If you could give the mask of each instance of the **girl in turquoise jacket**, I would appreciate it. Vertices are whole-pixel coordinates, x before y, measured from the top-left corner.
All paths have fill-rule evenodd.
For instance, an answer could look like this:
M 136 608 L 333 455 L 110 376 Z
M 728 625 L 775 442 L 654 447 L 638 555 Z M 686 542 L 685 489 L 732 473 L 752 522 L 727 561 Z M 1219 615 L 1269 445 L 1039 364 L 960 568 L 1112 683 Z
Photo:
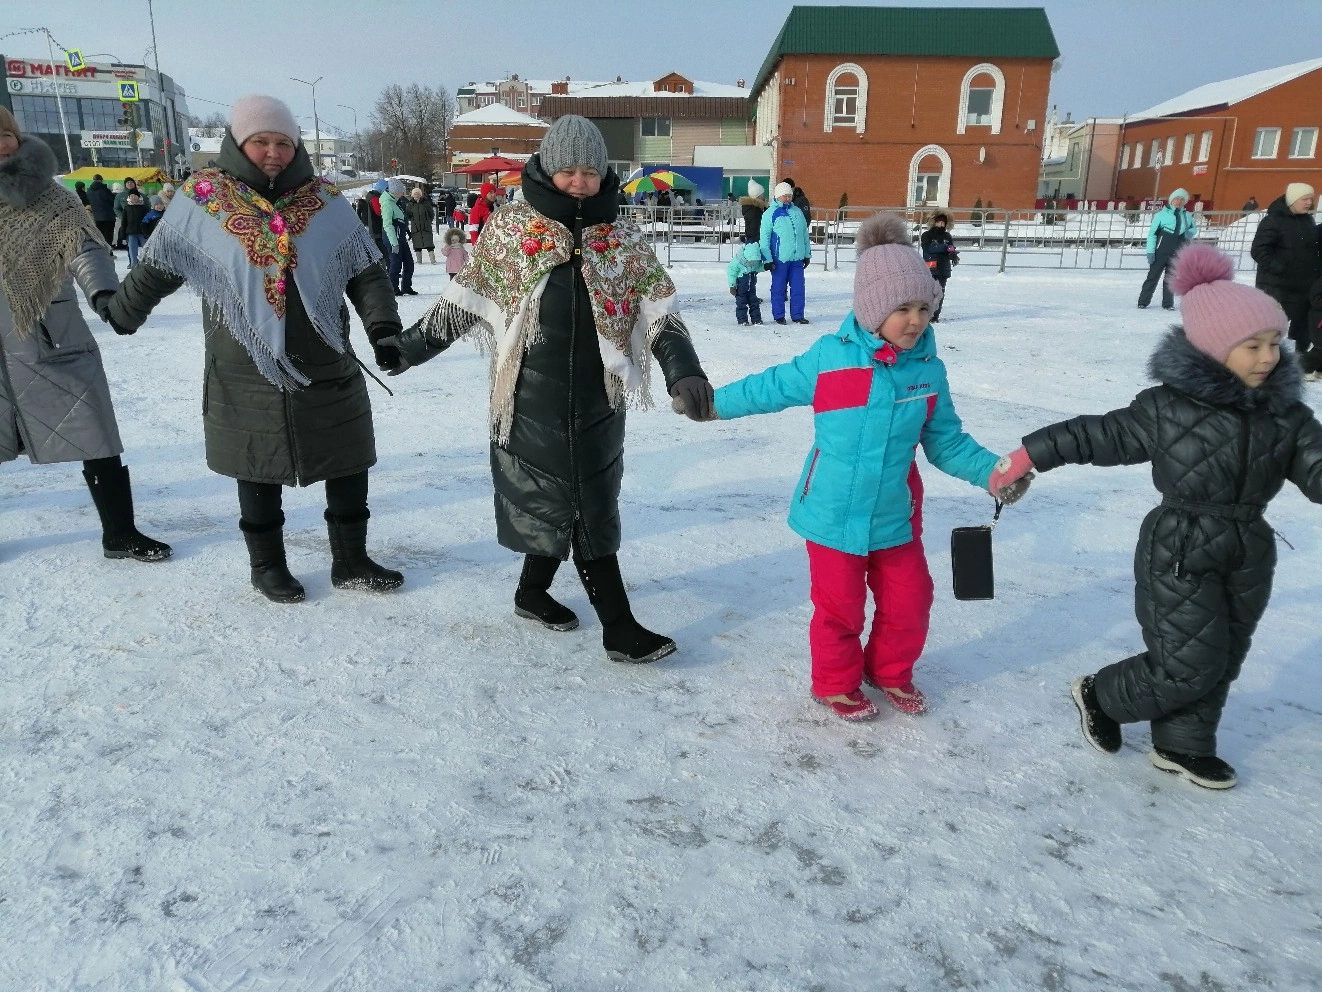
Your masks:
M 1026 486 L 1001 491 L 998 473 L 1009 467 L 965 432 L 951 398 L 945 366 L 938 356 L 929 319 L 941 292 L 911 242 L 903 219 L 879 214 L 860 227 L 853 309 L 836 332 L 822 338 L 797 358 L 717 389 L 714 402 L 718 418 L 727 419 L 809 405 L 814 408 L 814 438 L 792 495 L 788 525 L 807 542 L 814 612 L 810 627 L 813 696 L 846 720 L 870 719 L 878 710 L 860 689 L 863 680 L 879 687 L 890 703 L 908 713 L 921 713 L 926 705 L 911 676 L 926 639 L 934 591 L 921 540 L 921 482 L 913 459 L 919 444 L 935 467 L 1012 503 Z M 868 588 L 876 601 L 874 622 L 866 647 L 860 643 Z

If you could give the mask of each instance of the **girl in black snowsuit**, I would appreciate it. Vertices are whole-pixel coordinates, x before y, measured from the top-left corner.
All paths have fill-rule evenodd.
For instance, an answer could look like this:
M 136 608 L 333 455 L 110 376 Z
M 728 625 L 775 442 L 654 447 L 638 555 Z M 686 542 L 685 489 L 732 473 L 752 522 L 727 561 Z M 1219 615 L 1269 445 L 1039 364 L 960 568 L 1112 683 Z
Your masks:
M 1278 304 L 1263 292 L 1235 283 L 1232 260 L 1211 246 L 1191 245 L 1178 256 L 1172 288 L 1182 299 L 1183 328 L 1174 328 L 1153 353 L 1148 369 L 1161 384 L 1142 391 L 1126 409 L 1064 421 L 1029 434 L 1012 457 L 1009 480 L 1034 468 L 1043 472 L 1067 463 L 1105 465 L 1152 463 L 1153 480 L 1163 499 L 1143 520 L 1135 556 L 1136 610 L 1147 650 L 1075 681 L 1072 691 L 1088 741 L 1106 754 L 1120 751 L 1122 723 L 1151 720 L 1152 764 L 1207 788 L 1226 789 L 1236 784 L 1234 768 L 1216 756 L 1216 732 L 1231 683 L 1236 679 L 1269 598 L 1276 557 L 1273 531 L 1263 517 L 1265 506 L 1289 480 L 1314 502 L 1322 504 L 1322 427 L 1301 399 L 1302 378 L 1296 359 L 1279 348 L 1290 322 Z
M 919 237 L 923 257 L 933 277 L 941 285 L 942 293 L 931 319 L 932 324 L 939 321 L 944 298 L 946 284 L 952 273 L 952 266 L 958 263 L 958 252 L 949 229 L 950 225 L 949 215 L 943 212 L 938 212 L 930 219 L 928 229 Z

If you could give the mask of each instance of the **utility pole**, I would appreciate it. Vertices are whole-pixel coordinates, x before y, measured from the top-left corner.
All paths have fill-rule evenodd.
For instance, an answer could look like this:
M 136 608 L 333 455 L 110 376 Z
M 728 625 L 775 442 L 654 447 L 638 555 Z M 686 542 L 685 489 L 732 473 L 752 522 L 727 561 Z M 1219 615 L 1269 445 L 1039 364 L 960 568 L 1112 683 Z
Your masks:
M 58 84 L 54 88 L 68 162 L 70 172 L 74 171 L 74 166 L 68 129 L 63 103 Z M 39 29 L 46 35 L 50 60 L 54 67 L 55 64 L 53 37 L 48 29 L 43 27 Z
M 159 62 L 159 55 L 154 20 L 153 0 L 147 0 L 152 44 L 152 51 L 156 80 L 157 98 L 161 106 L 162 128 L 164 132 L 156 138 L 156 147 L 168 171 L 170 167 L 169 150 L 171 146 L 171 140 L 169 136 L 173 130 L 174 118 L 171 105 L 166 102 Z
M 341 104 L 335 105 L 342 109 L 349 109 L 353 117 L 354 127 L 353 160 L 355 169 L 361 168 L 360 164 L 357 157 L 357 152 L 359 144 L 359 136 L 356 109 L 350 106 Z
M 316 146 L 316 172 L 319 177 L 323 172 L 319 128 L 319 120 L 316 107 L 316 86 L 325 76 L 320 76 L 311 82 L 295 77 L 288 77 L 293 81 L 299 82 L 310 87 L 312 92 L 312 100 L 314 115 L 314 138 Z

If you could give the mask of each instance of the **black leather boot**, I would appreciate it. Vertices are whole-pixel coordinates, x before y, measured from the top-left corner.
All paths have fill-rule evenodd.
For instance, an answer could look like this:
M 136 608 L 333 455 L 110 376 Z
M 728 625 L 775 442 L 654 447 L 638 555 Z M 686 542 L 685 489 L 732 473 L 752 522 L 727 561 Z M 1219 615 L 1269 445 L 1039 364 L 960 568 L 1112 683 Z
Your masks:
M 674 652 L 677 644 L 670 638 L 653 632 L 639 624 L 632 614 L 616 556 L 612 555 L 587 561 L 575 559 L 582 583 L 603 626 L 603 645 L 610 660 L 631 663 L 646 663 L 658 660 Z
M 293 603 L 303 601 L 306 596 L 304 586 L 288 571 L 283 538 L 283 514 L 276 522 L 265 524 L 251 524 L 244 520 L 240 520 L 240 528 L 244 535 L 250 558 L 252 585 L 268 599 L 278 603 Z
M 405 582 L 401 572 L 381 567 L 366 554 L 367 521 L 370 515 L 366 509 L 353 516 L 339 516 L 327 510 L 324 515 L 328 528 L 329 541 L 332 554 L 332 585 L 337 588 L 380 592 L 394 590 Z
M 139 561 L 150 562 L 162 561 L 172 556 L 172 548 L 168 545 L 145 536 L 136 530 L 129 471 L 122 463 L 92 468 L 84 468 L 83 474 L 99 516 L 103 530 L 102 544 L 105 557 L 112 559 L 132 558 Z
M 516 616 L 532 620 L 551 630 L 564 631 L 576 629 L 580 621 L 574 612 L 553 598 L 548 591 L 560 564 L 558 558 L 527 554 L 525 558 L 514 600 Z

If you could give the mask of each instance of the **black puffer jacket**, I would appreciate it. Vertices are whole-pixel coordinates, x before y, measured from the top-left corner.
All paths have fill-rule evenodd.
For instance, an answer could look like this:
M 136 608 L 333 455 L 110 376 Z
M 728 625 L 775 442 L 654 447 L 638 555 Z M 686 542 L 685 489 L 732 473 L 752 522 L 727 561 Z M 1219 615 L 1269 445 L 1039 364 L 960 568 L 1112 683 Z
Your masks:
M 762 197 L 754 197 L 746 195 L 739 200 L 744 227 L 744 242 L 754 245 L 760 241 L 761 220 L 768 206 L 767 201 Z
M 499 543 L 513 551 L 567 559 L 577 540 L 579 555 L 590 560 L 616 553 L 622 541 L 618 499 L 623 471 L 625 412 L 613 409 L 607 397 L 596 328 L 576 251 L 575 259 L 552 270 L 540 302 L 540 335 L 525 355 L 515 389 L 514 418 L 508 443 L 490 448 Z M 523 171 L 522 187 L 527 203 L 540 213 L 567 226 L 574 234 L 577 248 L 583 227 L 616 219 L 618 177 L 608 171 L 598 194 L 581 202 L 557 190 L 534 156 Z M 667 389 L 682 377 L 704 375 L 688 336 L 677 328 L 661 331 L 651 349 L 664 374 Z
M 241 480 L 303 486 L 364 471 L 376 462 L 372 413 L 364 378 L 350 349 L 339 355 L 322 340 L 307 316 L 294 280 L 288 279 L 286 297 L 286 351 L 311 385 L 283 392 L 266 379 L 226 327 L 218 308 L 204 306 L 205 365 L 202 401 L 207 464 L 215 472 Z M 138 328 L 160 301 L 183 285 L 183 280 L 142 261 L 131 270 L 110 308 L 117 325 Z M 393 290 L 382 266 L 373 265 L 349 281 L 344 289 L 373 341 L 398 332 L 400 324 Z M 246 158 L 227 131 L 216 166 L 270 197 L 280 197 L 313 177 L 312 164 L 301 144 L 291 165 L 272 182 Z M 349 343 L 349 310 L 340 308 L 345 343 Z
M 1043 472 L 1066 464 L 1118 465 L 1151 462 L 1154 483 L 1164 500 L 1144 518 L 1135 555 L 1136 609 L 1148 651 L 1097 673 L 1097 692 L 1104 711 L 1121 721 L 1152 720 L 1155 746 L 1186 754 L 1215 754 L 1215 730 L 1230 682 L 1236 677 L 1269 596 L 1276 556 L 1273 532 L 1262 516 L 1265 506 L 1289 480 L 1314 502 L 1322 502 L 1322 427 L 1301 399 L 1301 372 L 1289 352 L 1260 388 L 1250 389 L 1224 366 L 1191 346 L 1179 329 L 1165 338 L 1150 360 L 1150 373 L 1163 384 L 1141 392 L 1127 408 L 1099 416 L 1078 417 L 1034 432 L 1022 440 L 1035 466 Z
M 1311 214 L 1294 214 L 1281 196 L 1271 203 L 1259 224 L 1252 243 L 1251 254 L 1258 267 L 1254 284 L 1279 301 L 1293 317 L 1293 310 L 1304 309 L 1313 283 L 1322 273 L 1322 233 Z

